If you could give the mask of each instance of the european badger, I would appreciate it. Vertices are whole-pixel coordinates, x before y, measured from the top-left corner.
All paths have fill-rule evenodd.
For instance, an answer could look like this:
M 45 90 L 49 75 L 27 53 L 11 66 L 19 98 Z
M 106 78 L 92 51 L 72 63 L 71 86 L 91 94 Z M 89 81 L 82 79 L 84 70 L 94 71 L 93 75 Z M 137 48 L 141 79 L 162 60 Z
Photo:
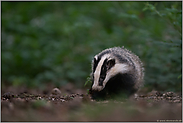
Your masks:
M 129 96 L 137 91 L 143 84 L 144 70 L 143 65 L 139 58 L 134 54 L 128 50 L 123 47 L 113 47 L 115 48 L 111 48 L 104 50 L 100 53 L 96 55 L 92 61 L 92 72 L 91 74 L 92 86 L 89 92 L 91 95 L 93 99 L 102 98 L 104 98 L 109 95 L 114 95 L 118 94 L 122 92 L 128 95 Z

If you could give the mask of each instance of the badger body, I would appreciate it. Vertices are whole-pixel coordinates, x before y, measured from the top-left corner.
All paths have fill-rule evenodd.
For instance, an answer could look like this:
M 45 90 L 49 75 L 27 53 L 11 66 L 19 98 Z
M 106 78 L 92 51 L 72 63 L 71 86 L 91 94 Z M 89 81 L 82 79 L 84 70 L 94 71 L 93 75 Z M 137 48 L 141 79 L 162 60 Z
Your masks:
M 96 55 L 92 61 L 92 72 L 91 74 L 92 86 L 90 90 L 90 93 L 93 99 L 106 97 L 108 95 L 115 95 L 123 92 L 125 94 L 130 95 L 136 92 L 143 84 L 144 70 L 143 65 L 139 58 L 134 54 L 130 51 L 126 49 L 123 47 L 116 47 L 112 48 L 106 49 L 100 53 Z

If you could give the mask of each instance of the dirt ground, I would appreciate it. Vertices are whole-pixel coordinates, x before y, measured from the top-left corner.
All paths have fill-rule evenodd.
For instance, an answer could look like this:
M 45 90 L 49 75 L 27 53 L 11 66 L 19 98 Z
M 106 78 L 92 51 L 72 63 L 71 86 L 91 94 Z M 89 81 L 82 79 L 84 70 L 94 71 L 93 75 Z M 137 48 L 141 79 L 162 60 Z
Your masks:
M 127 99 L 119 100 L 121 99 L 112 100 L 108 100 L 98 101 L 92 100 L 86 89 L 79 89 L 75 88 L 72 84 L 69 84 L 63 88 L 56 88 L 53 86 L 48 86 L 48 88 L 41 90 L 32 89 L 28 89 L 24 87 L 4 87 L 1 91 L 1 121 L 37 121 L 73 121 L 106 121 L 104 122 L 113 121 L 137 121 L 166 122 L 182 122 L 182 93 L 166 92 L 160 92 L 154 90 L 150 92 L 139 92 L 133 96 Z

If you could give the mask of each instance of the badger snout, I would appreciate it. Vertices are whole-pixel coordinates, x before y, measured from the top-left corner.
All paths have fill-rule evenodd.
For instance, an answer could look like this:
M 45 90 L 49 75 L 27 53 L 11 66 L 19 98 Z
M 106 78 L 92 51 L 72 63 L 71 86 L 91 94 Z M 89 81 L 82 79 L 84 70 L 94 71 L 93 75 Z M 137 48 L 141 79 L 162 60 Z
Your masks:
M 103 88 L 103 86 L 99 86 L 93 85 L 92 88 L 93 91 L 101 91 Z

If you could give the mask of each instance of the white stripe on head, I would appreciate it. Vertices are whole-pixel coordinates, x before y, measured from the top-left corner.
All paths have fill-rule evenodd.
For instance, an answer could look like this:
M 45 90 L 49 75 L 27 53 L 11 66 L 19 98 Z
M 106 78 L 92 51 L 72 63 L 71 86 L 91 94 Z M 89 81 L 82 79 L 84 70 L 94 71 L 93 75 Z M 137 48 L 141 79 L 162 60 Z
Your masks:
M 97 54 L 94 58 L 97 60 L 98 58 Z
M 122 74 L 126 73 L 131 69 L 129 65 L 125 64 L 115 64 L 115 66 L 113 67 L 107 72 L 105 80 L 103 82 L 103 88 L 102 86 L 101 90 L 104 89 L 105 86 L 109 80 L 110 79 L 116 75 L 120 73 Z
M 98 90 L 98 91 L 102 90 L 102 86 L 98 86 L 100 76 L 101 70 L 101 68 L 105 59 L 108 58 L 109 58 L 109 56 L 111 55 L 107 54 L 103 56 L 102 56 L 101 60 L 100 60 L 94 73 L 94 84 L 93 82 L 92 90 Z M 95 58 L 96 58 L 96 57 L 95 56 Z

